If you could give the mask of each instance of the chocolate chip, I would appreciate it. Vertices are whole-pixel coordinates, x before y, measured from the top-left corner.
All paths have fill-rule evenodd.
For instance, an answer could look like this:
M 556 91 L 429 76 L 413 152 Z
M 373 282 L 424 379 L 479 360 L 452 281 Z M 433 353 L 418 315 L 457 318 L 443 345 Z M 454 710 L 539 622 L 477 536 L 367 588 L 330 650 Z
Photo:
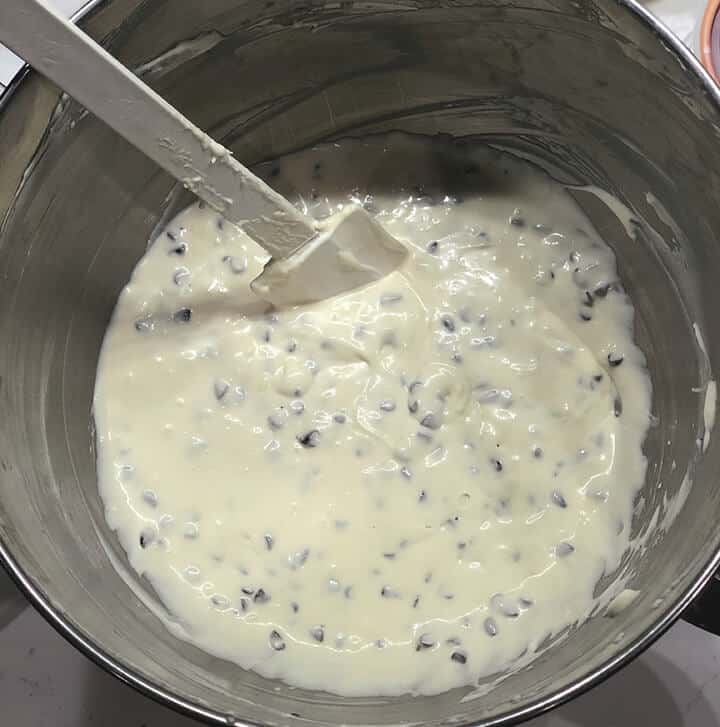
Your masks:
M 575 549 L 573 545 L 567 542 L 562 542 L 557 545 L 555 550 L 557 557 L 563 558 L 573 553 Z
M 500 472 L 503 470 L 503 464 L 501 460 L 497 458 L 491 458 L 491 463 L 494 467 L 495 471 Z
M 134 323 L 135 330 L 142 333 L 152 329 L 152 322 L 147 319 L 142 319 L 138 320 Z
M 214 394 L 217 400 L 219 401 L 223 399 L 227 393 L 231 385 L 225 380 L 219 379 L 214 382 L 213 387 Z
M 269 639 L 269 643 L 272 649 L 276 651 L 281 651 L 285 649 L 286 645 L 282 637 L 278 631 L 274 630 L 270 632 Z
M 501 594 L 497 594 L 491 599 L 491 603 L 495 609 L 500 611 L 502 615 L 508 618 L 515 618 L 519 616 L 520 612 L 518 607 L 514 602 L 505 600 L 505 597 Z
M 255 593 L 253 597 L 253 602 L 262 604 L 269 602 L 271 599 L 270 595 L 265 592 L 263 588 L 259 588 Z
M 432 430 L 436 430 L 440 428 L 441 422 L 439 418 L 433 413 L 427 413 L 423 418 L 420 423 L 425 427 Z
M 265 534 L 263 538 L 266 546 L 267 550 L 270 551 L 273 549 L 274 541 L 273 536 L 269 534 Z
M 291 608 L 294 613 L 298 613 L 300 608 L 298 603 L 294 602 L 290 602 L 292 603 L 290 604 Z
M 301 445 L 306 448 L 314 448 L 318 446 L 320 439 L 320 433 L 318 430 L 314 429 L 302 435 L 298 435 L 296 438 Z
M 534 446 L 532 452 L 534 458 L 539 459 L 543 457 L 543 450 L 538 446 Z
M 613 352 L 610 352 L 607 357 L 608 362 L 611 367 L 616 367 L 622 364 L 624 360 L 624 356 Z
M 173 315 L 173 320 L 177 322 L 182 322 L 186 323 L 190 321 L 192 316 L 192 312 L 190 308 L 183 308 L 176 311 Z
M 425 633 L 420 636 L 416 643 L 416 651 L 419 651 L 431 648 L 435 645 L 435 641 L 433 639 L 429 634 Z
M 310 629 L 310 634 L 314 640 L 321 644 L 324 640 L 324 626 L 317 626 Z
M 564 497 L 558 490 L 554 490 L 551 495 L 552 502 L 559 507 L 563 509 L 567 507 L 567 503 Z
M 604 283 L 594 288 L 594 295 L 599 298 L 605 298 L 608 294 L 611 287 L 609 283 Z
M 456 514 L 452 517 L 447 519 L 444 523 L 446 525 L 452 528 L 458 527 L 457 526 L 457 524 L 460 520 L 460 516 Z
M 155 541 L 156 535 L 155 530 L 149 527 L 142 530 L 139 537 L 139 541 L 140 547 L 144 549 Z
M 451 655 L 451 660 L 460 664 L 466 664 L 467 660 L 467 656 L 465 652 L 459 651 L 453 651 Z
M 183 284 L 190 276 L 190 270 L 186 267 L 183 266 L 176 269 L 173 275 L 173 283 L 179 286 Z
M 380 591 L 380 595 L 384 598 L 391 598 L 395 599 L 400 597 L 400 594 L 390 586 L 383 586 Z
M 583 302 L 582 304 L 587 307 L 593 307 L 594 305 L 594 300 L 593 295 L 589 291 L 585 291 L 584 295 Z
M 622 413 L 623 409 L 622 400 L 620 395 L 616 395 L 614 399 L 614 413 L 615 417 L 620 417 Z
M 582 321 L 587 322 L 591 321 L 593 316 L 589 313 L 585 311 L 580 311 L 579 316 Z
M 412 608 L 417 608 L 418 605 L 420 601 L 420 595 L 417 595 L 414 599 L 412 604 Z
M 435 240 L 428 243 L 427 248 L 426 248 L 429 253 L 434 255 L 438 252 L 439 246 L 439 241 Z
M 456 328 L 455 322 L 451 316 L 446 314 L 446 315 L 441 316 L 441 322 L 444 328 L 449 332 L 455 332 Z

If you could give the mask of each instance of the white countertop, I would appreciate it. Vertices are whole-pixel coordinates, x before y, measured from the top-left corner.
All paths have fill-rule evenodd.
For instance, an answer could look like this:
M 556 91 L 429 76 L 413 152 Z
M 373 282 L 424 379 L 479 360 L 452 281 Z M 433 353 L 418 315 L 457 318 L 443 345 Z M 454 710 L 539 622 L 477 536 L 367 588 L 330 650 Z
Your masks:
M 99 669 L 56 634 L 33 609 L 27 608 L 4 628 L 0 617 L 0 701 L 3 711 L 0 724 L 15 727 L 195 727 L 197 723 L 157 705 Z M 528 727 L 720 727 L 720 639 L 680 621 L 652 648 L 620 672 L 587 694 L 550 714 L 528 723 Z M 687 39 L 695 27 L 704 4 L 703 0 L 647 0 L 646 6 L 655 12 L 683 39 Z M 0 87 L 11 79 L 20 66 L 19 60 L 0 46 Z M 69 15 L 83 5 L 83 0 L 55 0 L 56 5 Z

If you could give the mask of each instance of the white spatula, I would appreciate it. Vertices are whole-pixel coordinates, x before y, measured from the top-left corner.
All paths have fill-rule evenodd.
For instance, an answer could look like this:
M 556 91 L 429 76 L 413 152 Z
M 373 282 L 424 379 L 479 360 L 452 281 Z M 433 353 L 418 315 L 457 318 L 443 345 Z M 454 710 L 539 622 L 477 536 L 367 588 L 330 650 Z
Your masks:
M 87 36 L 40 0 L 0 0 L 0 40 L 154 161 L 223 216 L 240 227 L 273 257 L 252 286 L 261 297 L 278 306 L 320 300 L 374 281 L 395 270 L 404 260 L 407 250 L 361 207 L 351 207 L 319 223 L 304 214 L 233 158 L 231 152 L 204 133 Z

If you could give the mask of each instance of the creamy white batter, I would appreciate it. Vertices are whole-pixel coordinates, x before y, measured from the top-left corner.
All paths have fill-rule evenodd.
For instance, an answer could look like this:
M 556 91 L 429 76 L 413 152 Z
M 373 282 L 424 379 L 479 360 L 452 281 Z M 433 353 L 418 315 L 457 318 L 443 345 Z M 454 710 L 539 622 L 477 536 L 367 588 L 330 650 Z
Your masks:
M 271 184 L 320 218 L 352 200 L 363 204 L 412 250 L 405 267 L 377 284 L 310 306 L 272 312 L 248 288 L 266 258 L 241 231 L 197 204 L 178 215 L 148 249 L 123 292 L 106 335 L 96 382 L 95 409 L 100 489 L 108 519 L 138 572 L 145 575 L 191 641 L 209 652 L 291 684 L 351 695 L 434 693 L 475 681 L 536 650 L 548 636 L 588 616 L 597 579 L 613 570 L 627 546 L 633 496 L 642 485 L 646 465 L 641 448 L 649 420 L 650 385 L 642 354 L 632 341 L 633 310 L 617 279 L 613 256 L 564 189 L 529 165 L 485 149 L 397 135 L 323 146 L 268 165 L 264 171 Z

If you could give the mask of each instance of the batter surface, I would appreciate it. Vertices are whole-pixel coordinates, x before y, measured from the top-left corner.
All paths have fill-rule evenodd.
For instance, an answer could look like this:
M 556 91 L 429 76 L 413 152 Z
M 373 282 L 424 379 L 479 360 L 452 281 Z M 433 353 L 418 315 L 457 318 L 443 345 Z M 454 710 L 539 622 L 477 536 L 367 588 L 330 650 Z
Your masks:
M 351 202 L 363 204 L 412 251 L 404 267 L 379 283 L 312 306 L 272 311 L 249 290 L 266 257 L 248 237 L 198 204 L 180 213 L 148 248 L 120 299 L 103 345 L 94 403 L 100 488 L 108 518 L 136 570 L 147 577 L 190 641 L 211 653 L 294 685 L 352 695 L 438 693 L 504 668 L 592 610 L 595 582 L 615 567 L 627 545 L 633 497 L 645 478 L 642 444 L 649 421 L 650 385 L 642 354 L 632 340 L 633 309 L 617 278 L 613 255 L 563 187 L 522 161 L 479 147 L 396 135 L 317 147 L 264 167 L 269 183 L 319 218 Z

